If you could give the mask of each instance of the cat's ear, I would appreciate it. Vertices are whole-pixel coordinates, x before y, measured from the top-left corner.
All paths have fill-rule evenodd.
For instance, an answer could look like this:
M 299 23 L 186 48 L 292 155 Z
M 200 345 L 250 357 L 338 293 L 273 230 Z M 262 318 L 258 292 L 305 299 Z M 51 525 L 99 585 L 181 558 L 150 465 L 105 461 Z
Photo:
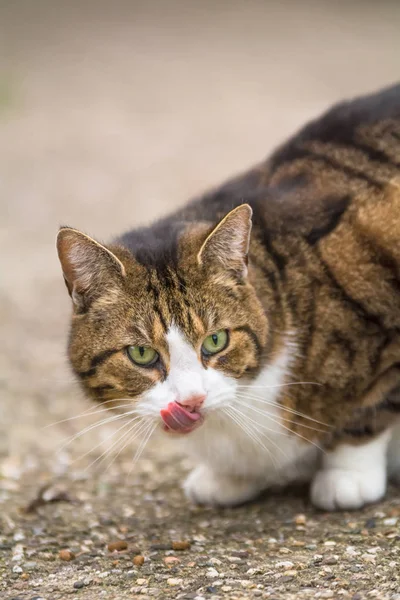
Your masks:
M 248 204 L 244 204 L 237 207 L 227 214 L 212 231 L 205 240 L 197 256 L 198 263 L 201 265 L 215 265 L 237 273 L 241 277 L 245 277 L 247 274 L 248 254 L 252 222 L 252 209 Z
M 62 226 L 57 237 L 57 249 L 63 272 L 65 282 L 76 309 L 80 311 L 86 309 L 92 299 L 101 295 L 106 291 L 118 284 L 118 280 L 125 277 L 125 268 L 121 261 L 108 249 L 85 234 L 72 228 Z

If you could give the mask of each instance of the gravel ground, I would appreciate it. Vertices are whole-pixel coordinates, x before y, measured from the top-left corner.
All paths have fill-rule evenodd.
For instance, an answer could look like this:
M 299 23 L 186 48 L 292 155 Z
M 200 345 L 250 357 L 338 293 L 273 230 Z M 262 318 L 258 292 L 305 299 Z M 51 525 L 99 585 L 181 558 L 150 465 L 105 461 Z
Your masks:
M 256 598 L 378 598 L 400 600 L 400 497 L 394 489 L 383 503 L 360 512 L 329 515 L 311 509 L 305 490 L 293 490 L 281 496 L 269 495 L 250 506 L 220 511 L 189 506 L 178 486 L 189 465 L 161 440 L 151 445 L 132 470 L 132 448 L 102 457 L 113 443 L 115 430 L 110 424 L 94 428 L 65 445 L 65 441 L 96 422 L 96 414 L 65 421 L 90 408 L 72 380 L 64 356 L 69 305 L 54 251 L 54 237 L 59 223 L 75 225 L 104 240 L 125 229 L 165 213 L 198 192 L 257 161 L 295 128 L 340 98 L 369 91 L 398 79 L 400 68 L 400 4 L 396 2 L 264 2 L 260 0 L 183 2 L 70 2 L 18 0 L 0 3 L 0 393 L 0 599 L 59 600 L 74 595 L 85 600 L 139 598 L 251 599 Z M 119 541 L 121 550 L 110 552 L 108 545 Z

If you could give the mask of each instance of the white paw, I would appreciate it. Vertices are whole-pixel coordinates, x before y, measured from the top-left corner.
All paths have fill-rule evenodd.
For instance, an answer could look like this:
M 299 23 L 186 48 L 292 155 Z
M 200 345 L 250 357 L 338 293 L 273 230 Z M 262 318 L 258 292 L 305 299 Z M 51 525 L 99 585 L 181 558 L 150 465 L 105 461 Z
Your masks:
M 374 469 L 362 471 L 348 470 L 337 468 L 330 468 L 318 472 L 314 478 L 311 487 L 311 499 L 314 505 L 321 509 L 330 511 L 340 509 L 345 510 L 358 509 L 367 504 L 375 502 L 379 500 L 384 496 L 386 488 L 386 474 L 385 469 Z
M 259 482 L 250 480 L 222 475 L 217 474 L 205 465 L 200 465 L 191 472 L 185 481 L 183 486 L 186 496 L 192 501 L 199 504 L 223 506 L 234 506 L 245 502 L 253 498 L 259 494 L 262 488 Z

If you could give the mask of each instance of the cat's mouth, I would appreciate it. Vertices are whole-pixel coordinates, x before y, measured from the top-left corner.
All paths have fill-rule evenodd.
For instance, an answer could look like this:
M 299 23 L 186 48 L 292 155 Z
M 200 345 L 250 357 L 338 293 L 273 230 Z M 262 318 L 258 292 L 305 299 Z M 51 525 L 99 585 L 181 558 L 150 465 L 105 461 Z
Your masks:
M 202 415 L 196 411 L 191 412 L 177 402 L 170 402 L 166 408 L 161 410 L 160 414 L 164 424 L 164 430 L 167 432 L 184 433 L 188 433 L 197 427 L 202 423 L 203 419 Z

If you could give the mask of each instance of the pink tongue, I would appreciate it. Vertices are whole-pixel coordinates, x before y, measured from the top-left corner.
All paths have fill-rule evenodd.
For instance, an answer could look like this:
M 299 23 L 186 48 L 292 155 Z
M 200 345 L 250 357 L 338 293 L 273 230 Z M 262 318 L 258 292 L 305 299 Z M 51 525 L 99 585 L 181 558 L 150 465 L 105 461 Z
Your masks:
M 192 428 L 195 422 L 199 420 L 202 416 L 198 413 L 192 413 L 187 410 L 176 402 L 172 402 L 168 404 L 167 408 L 160 411 L 161 417 L 168 428 L 177 431 L 185 431 Z

